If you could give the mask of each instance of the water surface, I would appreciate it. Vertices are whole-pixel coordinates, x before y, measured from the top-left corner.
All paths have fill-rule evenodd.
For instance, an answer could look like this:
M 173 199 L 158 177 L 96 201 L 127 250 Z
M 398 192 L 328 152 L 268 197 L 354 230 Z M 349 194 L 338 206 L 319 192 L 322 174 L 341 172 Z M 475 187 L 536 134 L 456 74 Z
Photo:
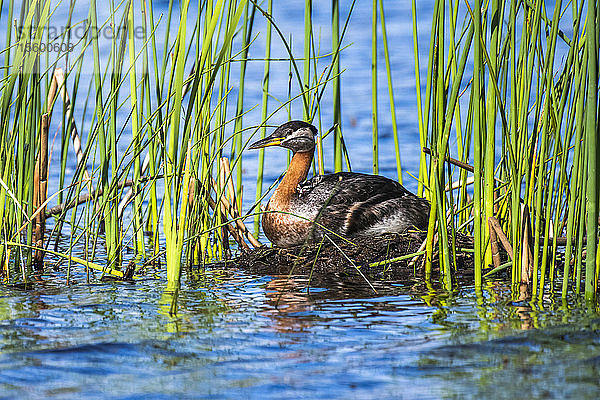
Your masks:
M 304 278 L 249 276 L 239 271 L 209 271 L 208 278 L 185 285 L 180 295 L 178 315 L 169 315 L 169 297 L 164 295 L 162 282 L 147 279 L 134 284 L 113 282 L 86 284 L 84 275 L 74 277 L 79 283 L 64 287 L 64 276 L 51 277 L 31 290 L 4 289 L 0 303 L 0 397 L 11 398 L 280 398 L 513 398 L 596 398 L 600 388 L 600 315 L 576 304 L 530 304 L 511 301 L 508 288 L 493 282 L 479 298 L 470 286 L 453 295 L 424 290 L 421 284 L 413 282 L 375 283 L 378 295 L 362 284 L 306 289 Z
M 430 290 L 420 282 L 374 282 L 377 294 L 361 281 L 305 290 L 306 277 L 295 277 L 292 282 L 282 277 L 246 275 L 243 271 L 210 271 L 206 277 L 186 280 L 180 293 L 177 315 L 169 315 L 171 297 L 164 294 L 164 272 L 157 270 L 157 278 L 130 283 L 106 282 L 89 283 L 77 268 L 69 286 L 63 272 L 49 272 L 29 290 L 2 287 L 0 294 L 0 398 L 152 398 L 329 398 L 360 399 L 403 398 L 407 399 L 472 398 L 597 398 L 600 391 L 600 315 L 571 298 L 565 303 L 548 297 L 540 304 L 512 302 L 509 287 L 492 281 L 479 297 L 470 285 L 451 295 Z M 371 171 L 370 36 L 363 33 L 370 24 L 370 10 L 360 6 L 352 17 L 342 58 L 342 111 L 344 135 L 355 171 Z M 407 170 L 415 173 L 419 157 L 410 8 L 410 2 L 387 1 L 386 10 L 403 164 Z M 385 77 L 382 70 L 379 84 L 381 173 L 394 178 L 395 160 Z M 275 10 L 275 17 L 284 31 L 295 38 L 302 38 L 303 1 L 293 0 Z M 245 102 L 249 108 L 261 102 L 262 61 L 248 66 Z M 256 153 L 244 157 L 244 209 L 249 209 L 254 199 Z M 281 61 L 272 65 L 271 81 L 273 97 L 286 99 L 289 64 Z M 329 4 L 315 8 L 315 32 L 325 49 L 329 43 Z M 285 150 L 267 153 L 266 186 L 278 177 L 287 164 Z M 420 2 L 421 66 L 423 72 L 432 2 Z M 329 127 L 333 118 L 330 97 L 325 96 L 321 110 L 324 126 Z M 244 117 L 245 127 L 260 124 L 259 108 Z M 265 52 L 259 39 L 249 55 L 259 59 Z M 50 193 L 57 189 L 58 169 L 51 169 Z M 285 108 L 271 120 L 275 124 L 288 120 Z M 274 40 L 274 57 L 285 57 L 281 44 Z M 301 118 L 300 102 L 292 104 L 291 117 Z M 79 1 L 79 18 L 85 18 L 88 6 Z M 255 31 L 264 32 L 264 19 L 258 18 Z M 59 131 L 60 118 L 54 117 L 51 132 Z M 69 174 L 75 170 L 75 156 L 69 156 Z M 413 190 L 417 184 L 405 174 L 405 184 Z M 60 159 L 58 144 L 52 158 Z M 75 113 L 82 113 L 83 104 L 77 104 Z M 328 155 L 326 166 L 331 169 L 332 159 Z M 85 143 L 86 129 L 80 129 Z M 235 105 L 235 89 L 230 98 Z M 300 57 L 301 46 L 294 47 Z

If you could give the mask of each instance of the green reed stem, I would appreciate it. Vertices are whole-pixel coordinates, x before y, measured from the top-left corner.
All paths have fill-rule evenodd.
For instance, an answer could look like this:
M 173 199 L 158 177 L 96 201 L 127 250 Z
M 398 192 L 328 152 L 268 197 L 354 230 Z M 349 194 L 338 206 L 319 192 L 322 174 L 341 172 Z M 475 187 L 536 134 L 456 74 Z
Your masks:
M 136 61 L 134 29 L 135 29 L 134 12 L 134 5 L 133 0 L 130 0 L 127 24 L 128 28 L 129 60 L 130 68 L 129 72 L 130 80 L 131 120 L 131 127 L 134 146 L 134 152 L 136 155 L 134 159 L 134 184 L 133 188 L 134 204 L 133 216 L 134 222 L 134 234 L 136 238 L 136 249 L 139 257 L 145 257 L 145 249 L 141 214 L 142 196 L 139 192 L 139 182 L 141 175 L 140 155 L 141 151 L 141 131 L 139 127 L 138 117 L 140 113 L 138 108 L 137 91 L 137 83 L 135 63 Z
M 411 6 L 412 16 L 413 38 L 413 45 L 415 69 L 416 95 L 417 107 L 417 113 L 419 133 L 420 145 L 421 149 L 426 146 L 427 128 L 423 121 L 423 115 L 421 94 L 420 71 L 419 54 L 418 47 L 417 22 L 416 1 L 412 0 Z M 424 182 L 427 182 L 427 174 L 425 154 L 420 151 L 418 190 L 417 195 L 421 197 L 423 196 Z M 431 68 L 431 62 L 428 67 Z M 429 73 L 427 79 L 429 82 Z M 430 41 L 433 45 L 433 40 Z M 430 54 L 430 61 L 431 59 L 431 52 Z
M 165 152 L 165 178 L 164 209 L 163 220 L 166 243 L 167 277 L 169 289 L 176 290 L 179 286 L 182 247 L 184 238 L 179 236 L 178 222 L 183 225 L 185 220 L 177 221 L 177 216 L 178 201 L 183 200 L 183 204 L 187 204 L 187 199 L 181 199 L 178 192 L 179 181 L 177 175 L 179 169 L 177 164 L 179 140 L 179 130 L 182 100 L 182 92 L 184 76 L 187 15 L 190 0 L 186 0 L 181 5 L 180 11 L 181 15 L 174 53 L 174 82 L 169 91 L 174 100 L 170 118 L 170 130 L 168 146 Z M 213 32 L 216 25 L 216 19 L 212 19 L 211 26 Z M 219 7 L 223 2 L 217 2 Z M 214 14 L 218 17 L 218 12 Z
M 235 133 L 239 136 L 236 136 L 236 156 L 238 160 L 236 164 L 237 173 L 236 176 L 237 180 L 236 185 L 238 199 L 242 199 L 242 166 L 241 157 L 237 157 L 242 152 L 242 137 L 241 139 L 244 95 L 244 85 L 245 79 L 248 54 L 248 46 L 252 32 L 252 26 L 256 9 L 253 5 L 252 14 L 249 19 L 248 11 L 249 4 L 247 3 L 244 13 L 243 45 L 242 60 L 240 64 L 240 72 L 238 98 L 236 113 Z
M 310 60 L 312 37 L 312 0 L 305 0 L 304 21 L 304 49 L 303 72 L 303 91 L 310 91 L 310 66 L 311 58 Z M 303 117 L 305 121 L 310 121 L 310 107 L 303 107 Z M 267 41 L 270 46 L 270 22 L 268 22 L 267 33 L 269 37 Z M 268 6 L 271 6 L 270 1 Z
M 332 67 L 333 79 L 333 123 L 336 127 L 334 133 L 334 145 L 333 149 L 334 155 L 334 171 L 337 172 L 342 171 L 343 151 L 341 127 L 342 123 L 341 116 L 341 89 L 340 66 L 340 56 L 335 56 Z M 334 52 L 340 52 L 339 22 L 339 0 L 332 0 L 332 48 Z
M 159 251 L 159 234 L 158 230 L 159 222 L 159 206 L 156 185 L 156 179 L 151 181 L 149 189 L 150 196 L 149 201 L 148 220 L 148 224 L 152 233 L 152 240 L 153 256 L 157 255 Z M 147 172 L 151 176 L 156 176 L 157 172 L 157 168 L 156 161 L 159 157 L 158 150 L 160 147 L 157 139 L 161 135 L 155 135 L 151 119 L 148 122 L 147 132 L 148 142 L 148 157 L 149 159 Z M 143 88 L 145 95 L 148 116 L 152 114 L 151 92 L 150 85 L 150 75 L 148 71 L 148 46 L 144 46 L 143 72 L 144 84 Z M 149 19 L 150 27 L 154 26 L 153 6 L 152 3 L 141 0 L 144 9 L 143 28 L 143 34 L 144 42 L 147 42 L 147 18 Z M 151 38 L 151 43 L 155 80 L 159 81 L 159 63 L 157 62 L 156 47 L 156 37 L 153 31 Z M 157 104 L 161 103 L 161 90 L 160 85 L 156 84 Z M 162 116 L 160 108 L 157 111 L 158 125 L 161 126 Z M 147 4 L 148 8 L 144 8 Z
M 377 86 L 377 13 L 377 0 L 373 0 L 372 5 L 372 16 L 371 45 L 372 49 L 371 68 L 371 79 L 372 115 L 372 153 L 373 173 L 377 175 L 379 171 L 378 152 L 378 119 L 377 115 L 378 111 Z
M 586 226 L 587 232 L 586 255 L 585 286 L 585 299 L 591 299 L 595 298 L 596 278 L 596 264 L 598 240 L 598 162 L 600 158 L 598 154 L 600 150 L 598 131 L 598 59 L 597 32 L 598 6 L 595 1 L 588 1 L 586 35 L 588 73 L 586 116 L 586 123 L 585 127 L 588 165 Z
M 383 0 L 379 0 L 379 10 L 381 22 L 382 36 L 384 48 L 384 55 L 386 67 L 387 82 L 391 117 L 394 142 L 397 176 L 398 183 L 403 183 L 402 176 L 402 170 L 400 153 L 397 123 L 394 96 L 392 74 L 391 70 L 389 49 L 388 47 L 387 32 L 385 22 L 385 16 L 383 4 Z M 420 94 L 418 100 L 418 107 L 420 110 Z M 420 118 L 418 123 L 421 123 Z
M 583 138 L 584 131 L 583 127 L 584 109 L 585 78 L 581 71 L 584 68 L 578 68 L 578 77 L 574 80 L 579 83 L 579 90 L 577 93 L 576 114 L 577 125 L 574 155 L 573 174 L 575 174 L 575 178 L 571 177 L 570 193 L 568 205 L 567 228 L 566 232 L 567 244 L 565 251 L 565 262 L 563 270 L 563 278 L 561 294 L 563 298 L 567 296 L 570 267 L 572 256 L 572 251 L 574 247 L 572 243 L 573 237 L 575 233 L 576 219 L 576 212 L 579 208 L 579 204 L 585 204 L 585 199 L 581 193 L 583 172 L 582 167 L 584 154 L 581 150 L 581 142 Z
M 483 227 L 483 232 L 482 243 L 489 243 L 489 226 L 487 222 L 488 218 L 494 216 L 495 162 L 496 148 L 495 144 L 496 134 L 497 104 L 496 93 L 490 88 L 487 93 L 487 103 L 485 109 L 485 123 L 487 124 L 485 134 L 485 145 L 483 156 L 484 162 L 483 200 L 485 205 L 484 216 L 482 223 Z M 487 66 L 490 72 L 498 76 L 498 60 L 499 38 L 502 21 L 499 16 L 501 12 L 498 0 L 492 0 L 492 16 L 490 26 L 489 62 Z M 490 246 L 486 245 L 484 249 L 484 265 L 488 266 L 492 264 L 492 255 Z
M 116 137 L 114 130 L 114 122 L 109 125 L 113 127 L 113 135 L 107 135 L 104 124 L 104 109 L 102 84 L 102 76 L 100 62 L 98 39 L 98 28 L 96 12 L 96 2 L 93 0 L 90 3 L 90 19 L 91 29 L 89 33 L 93 51 L 95 87 L 96 94 L 95 113 L 97 117 L 98 147 L 104 150 L 100 152 L 100 186 L 103 194 L 99 200 L 104 205 L 102 209 L 106 238 L 107 255 L 110 269 L 118 266 L 120 257 L 120 251 L 117 246 L 118 238 L 118 222 L 115 217 L 116 207 L 110 207 L 115 202 L 110 202 L 110 191 L 109 172 L 111 157 L 116 151 L 110 139 Z M 112 120 L 116 119 L 116 100 L 113 100 L 111 111 Z M 112 53 L 114 62 L 114 40 L 112 44 L 113 49 Z M 112 166 L 117 166 L 115 161 Z M 112 90 L 110 94 L 115 94 Z
M 265 58 L 262 91 L 262 102 L 261 121 L 266 121 L 268 112 L 269 77 L 270 71 L 271 43 L 272 25 L 270 20 L 267 20 L 267 26 L 265 52 Z M 262 191 L 264 171 L 264 148 L 260 148 L 258 156 L 258 163 L 256 197 L 256 202 L 259 202 L 262 197 Z M 305 4 L 305 41 L 306 39 L 307 21 L 306 12 L 311 13 L 310 7 L 312 6 L 311 0 L 307 0 Z M 254 217 L 254 225 L 255 235 L 258 235 L 259 228 L 260 214 L 257 213 Z M 305 84 L 309 84 L 306 80 L 309 75 L 309 67 L 306 66 L 306 52 L 305 54 Z M 260 138 L 263 139 L 266 137 L 266 127 L 262 126 L 260 130 Z M 272 15 L 272 0 L 268 0 L 267 12 Z M 309 116 L 305 116 L 305 120 L 309 120 Z M 310 15 L 308 18 L 310 24 Z
M 474 259 L 474 265 L 475 287 L 481 287 L 482 281 L 482 269 L 483 265 L 482 254 L 483 245 L 482 218 L 482 212 L 481 208 L 482 200 L 481 186 L 482 156 L 482 141 L 485 136 L 483 129 L 482 117 L 483 113 L 482 104 L 482 95 L 481 78 L 483 66 L 482 60 L 481 41 L 479 38 L 482 38 L 481 4 L 481 0 L 474 0 L 472 13 L 475 32 L 473 76 L 472 89 L 474 104 L 474 121 L 473 125 L 474 143 L 474 187 L 473 191 L 474 195 L 473 209 L 474 219 L 474 244 L 475 248 Z
M 562 112 L 557 114 L 552 106 L 556 104 L 556 100 L 554 91 L 553 76 L 554 54 L 561 8 L 561 0 L 557 0 L 555 4 L 553 23 L 553 28 L 549 37 L 547 37 L 547 44 L 548 48 L 545 64 L 546 68 L 545 72 L 546 88 L 546 104 L 544 113 L 546 120 L 542 133 L 543 138 L 542 143 L 542 147 L 544 150 L 550 135 L 553 128 L 555 132 L 554 147 L 560 143 L 559 128 L 561 121 Z M 545 150 L 540 153 L 540 173 L 543 177 L 538 177 L 538 188 L 543 188 L 547 191 L 546 196 L 546 212 L 545 216 L 546 224 L 544 231 L 544 237 L 539 285 L 539 293 L 543 296 L 544 290 L 547 262 L 547 254 L 549 235 L 549 222 L 551 218 L 552 203 L 554 194 L 554 185 L 556 158 L 559 150 L 555 147 L 550 165 L 551 171 L 548 185 L 539 185 L 548 173 L 545 163 L 541 161 L 546 159 Z M 541 221 L 536 224 L 536 232 L 540 232 L 542 229 Z M 542 195 L 537 198 L 541 201 Z M 558 122 L 553 119 L 558 117 Z M 535 215 L 541 215 L 542 211 L 540 208 L 540 214 Z

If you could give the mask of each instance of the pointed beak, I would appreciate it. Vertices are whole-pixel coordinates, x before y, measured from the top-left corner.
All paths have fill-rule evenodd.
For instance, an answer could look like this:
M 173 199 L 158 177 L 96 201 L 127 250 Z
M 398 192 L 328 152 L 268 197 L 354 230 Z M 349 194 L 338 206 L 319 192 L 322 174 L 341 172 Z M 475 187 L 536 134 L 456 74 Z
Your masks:
M 257 149 L 272 146 L 278 146 L 284 138 L 272 135 L 270 136 L 255 142 L 251 144 L 248 148 L 249 149 Z

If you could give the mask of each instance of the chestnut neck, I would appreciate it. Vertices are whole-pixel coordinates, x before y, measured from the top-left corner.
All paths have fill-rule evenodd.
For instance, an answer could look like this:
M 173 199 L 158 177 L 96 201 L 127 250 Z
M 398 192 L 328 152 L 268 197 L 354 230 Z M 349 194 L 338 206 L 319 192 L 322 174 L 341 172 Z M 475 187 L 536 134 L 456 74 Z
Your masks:
M 287 197 L 293 195 L 297 190 L 297 185 L 305 180 L 306 178 L 312 162 L 314 154 L 314 150 L 306 152 L 300 152 L 294 153 L 287 171 L 276 190 L 275 195 Z

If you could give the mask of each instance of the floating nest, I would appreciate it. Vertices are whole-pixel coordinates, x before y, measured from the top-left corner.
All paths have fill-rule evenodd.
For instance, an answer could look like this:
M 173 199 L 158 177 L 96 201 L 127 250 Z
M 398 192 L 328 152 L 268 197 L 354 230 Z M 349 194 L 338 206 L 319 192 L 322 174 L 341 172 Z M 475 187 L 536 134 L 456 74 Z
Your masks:
M 415 279 L 423 275 L 423 254 L 414 256 L 421 248 L 426 236 L 425 232 L 409 232 L 402 234 L 391 234 L 380 237 L 355 239 L 351 242 L 343 241 L 332 242 L 326 239 L 323 243 L 313 243 L 286 249 L 264 247 L 243 252 L 236 261 L 236 266 L 250 273 L 264 275 L 300 275 L 309 276 L 314 284 L 334 278 L 335 279 L 345 276 L 394 281 Z M 471 238 L 460 234 L 457 238 L 457 249 L 461 249 L 456 258 L 457 275 L 473 271 L 472 253 L 461 251 L 473 247 Z

